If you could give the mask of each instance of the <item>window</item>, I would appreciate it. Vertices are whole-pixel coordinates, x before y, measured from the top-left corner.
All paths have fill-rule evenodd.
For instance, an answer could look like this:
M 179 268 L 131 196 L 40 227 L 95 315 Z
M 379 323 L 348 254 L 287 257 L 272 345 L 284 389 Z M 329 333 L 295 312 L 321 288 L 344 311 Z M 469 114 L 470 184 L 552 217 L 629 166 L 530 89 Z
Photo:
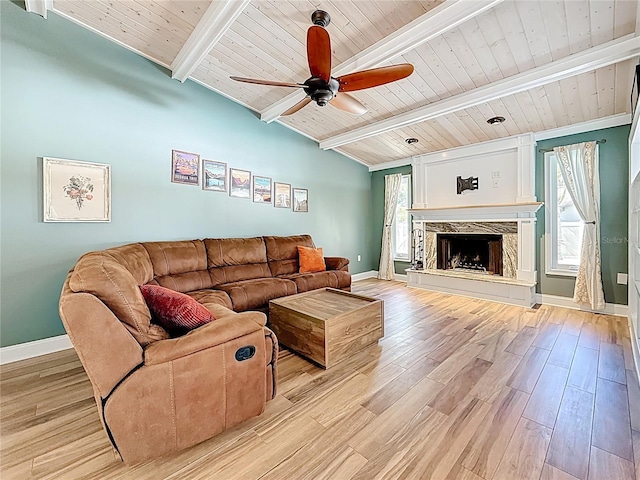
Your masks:
M 545 187 L 546 259 L 546 273 L 553 275 L 576 276 L 580 261 L 580 257 L 584 224 L 571 198 L 564 182 L 557 157 L 554 152 L 546 152 L 545 160 L 546 183 Z
M 403 175 L 397 202 L 393 230 L 393 243 L 394 259 L 405 261 L 410 261 L 410 228 L 409 213 L 411 193 L 410 192 L 410 175 Z

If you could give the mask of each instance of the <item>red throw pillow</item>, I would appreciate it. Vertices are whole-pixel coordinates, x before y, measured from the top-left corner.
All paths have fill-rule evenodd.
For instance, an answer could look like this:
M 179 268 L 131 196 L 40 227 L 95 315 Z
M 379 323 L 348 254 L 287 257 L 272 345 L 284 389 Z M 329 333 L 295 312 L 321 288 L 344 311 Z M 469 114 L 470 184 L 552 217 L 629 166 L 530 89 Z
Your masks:
M 326 271 L 326 266 L 323 254 L 323 248 L 313 248 L 301 246 L 297 246 L 299 257 L 299 273 L 311 273 L 315 272 Z
M 153 285 L 141 285 L 140 289 L 152 315 L 152 319 L 174 336 L 181 335 L 216 319 L 206 308 L 191 297 L 187 295 L 161 286 Z

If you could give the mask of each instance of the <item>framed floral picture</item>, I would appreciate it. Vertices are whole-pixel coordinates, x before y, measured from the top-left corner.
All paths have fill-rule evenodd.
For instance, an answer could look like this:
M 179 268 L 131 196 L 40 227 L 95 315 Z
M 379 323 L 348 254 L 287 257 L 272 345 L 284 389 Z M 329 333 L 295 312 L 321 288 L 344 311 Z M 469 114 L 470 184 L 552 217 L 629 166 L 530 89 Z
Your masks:
M 278 208 L 291 208 L 291 185 L 284 183 L 274 182 L 274 197 L 275 199 L 274 206 Z
M 236 169 L 230 168 L 230 196 L 244 198 L 250 198 L 251 188 L 251 172 L 243 170 Z
M 227 191 L 227 165 L 226 163 L 203 159 L 203 181 L 202 186 L 203 190 L 225 192 Z
M 267 177 L 257 176 L 254 175 L 253 180 L 253 198 L 254 202 L 258 203 L 262 203 L 269 204 L 272 202 L 272 179 Z
M 293 212 L 308 212 L 308 189 L 293 188 Z
M 175 150 L 172 150 L 172 175 L 171 182 L 199 186 L 200 162 L 200 156 L 197 154 Z
M 43 157 L 43 222 L 110 222 L 111 218 L 110 178 L 110 165 L 45 157 Z

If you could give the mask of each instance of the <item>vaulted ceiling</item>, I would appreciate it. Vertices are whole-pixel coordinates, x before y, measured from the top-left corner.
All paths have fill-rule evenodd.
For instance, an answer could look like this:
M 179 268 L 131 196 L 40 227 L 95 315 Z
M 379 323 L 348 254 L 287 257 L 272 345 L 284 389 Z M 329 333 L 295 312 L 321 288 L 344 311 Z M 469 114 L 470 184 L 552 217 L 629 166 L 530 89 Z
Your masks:
M 421 154 L 523 133 L 544 131 L 630 112 L 630 95 L 634 72 L 640 53 L 640 11 L 638 0 L 443 0 L 420 1 L 404 0 L 252 0 L 27 0 L 27 9 L 45 16 L 51 10 L 120 44 L 171 70 L 174 79 L 195 81 L 259 113 L 264 122 L 276 121 L 319 142 L 320 148 L 331 148 L 371 167 Z M 320 107 L 312 103 L 291 116 L 278 116 L 304 97 L 304 91 L 230 81 L 230 75 L 288 82 L 302 82 L 309 77 L 306 55 L 306 34 L 314 9 L 329 11 L 332 20 L 327 29 L 331 37 L 333 77 L 359 70 L 407 62 L 416 66 L 413 74 L 404 80 L 351 94 L 370 109 L 365 115 L 355 116 L 330 106 Z M 489 126 L 486 119 L 503 115 L 505 123 Z M 418 138 L 418 143 L 406 144 L 407 137 Z

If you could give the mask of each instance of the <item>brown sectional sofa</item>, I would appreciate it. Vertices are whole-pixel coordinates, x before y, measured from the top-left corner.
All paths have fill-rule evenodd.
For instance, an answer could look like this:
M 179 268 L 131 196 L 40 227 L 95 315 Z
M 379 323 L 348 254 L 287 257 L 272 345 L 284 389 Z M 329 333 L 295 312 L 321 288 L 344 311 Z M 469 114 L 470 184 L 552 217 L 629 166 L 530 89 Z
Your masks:
M 266 326 L 266 315 L 258 310 L 266 310 L 270 299 L 318 288 L 329 287 L 350 290 L 351 279 L 346 258 L 326 258 L 328 271 L 299 275 L 297 245 L 314 246 L 310 235 L 284 237 L 266 237 L 137 243 L 86 254 L 80 258 L 67 277 L 60 299 L 60 316 L 91 382 L 103 425 L 114 447 L 126 463 L 136 463 L 199 443 L 230 427 L 262 412 L 266 402 L 276 394 L 278 342 L 274 335 Z M 166 331 L 154 323 L 138 286 L 156 284 L 190 295 L 214 314 L 217 320 L 177 338 L 170 338 Z M 236 354 L 248 346 L 255 347 L 255 353 L 246 360 Z
M 324 287 L 329 287 L 350 290 L 351 277 L 348 271 L 349 259 L 338 257 L 326 257 L 327 272 L 299 274 L 297 245 L 315 247 L 312 238 L 308 235 L 284 237 L 269 236 L 265 237 L 212 239 L 172 242 L 147 242 L 142 244 L 148 252 L 154 271 L 154 279 L 148 283 L 157 284 L 190 295 L 201 303 L 218 303 L 237 312 L 268 309 L 269 300 Z

